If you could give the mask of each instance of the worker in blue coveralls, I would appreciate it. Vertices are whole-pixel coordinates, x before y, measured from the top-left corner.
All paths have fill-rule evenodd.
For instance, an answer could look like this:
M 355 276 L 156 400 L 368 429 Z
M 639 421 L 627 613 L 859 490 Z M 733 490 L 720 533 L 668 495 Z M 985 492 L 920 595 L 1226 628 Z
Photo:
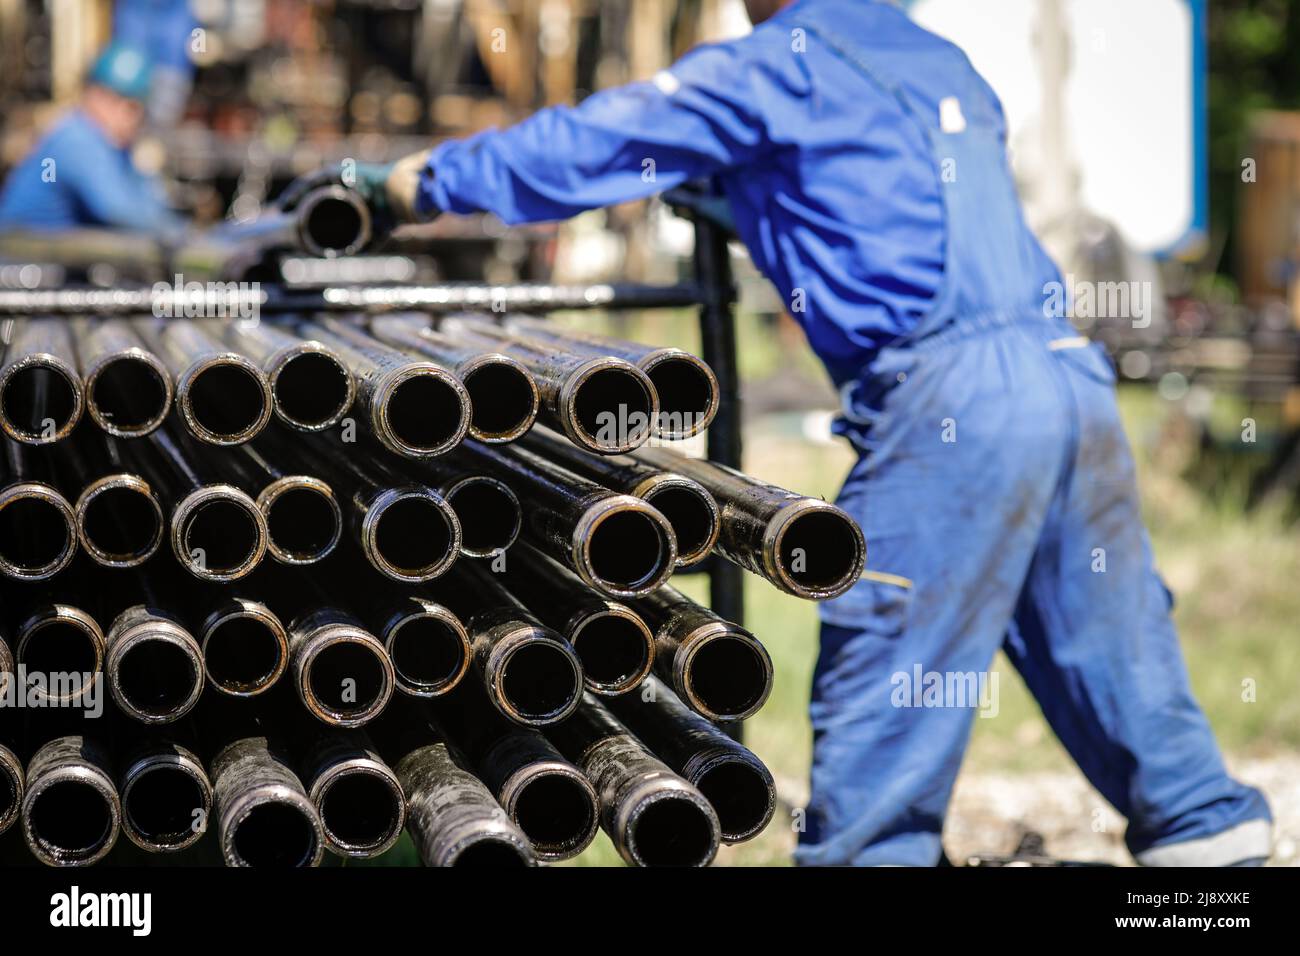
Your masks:
M 1261 794 L 1229 777 L 1208 723 L 1193 697 L 1170 613 L 1172 600 L 1153 565 L 1108 358 L 1053 309 L 1061 277 L 1024 222 L 1007 160 L 1005 120 L 997 98 L 960 49 L 915 25 L 897 6 L 875 0 L 749 0 L 755 31 L 735 41 L 698 47 L 651 80 L 597 93 L 577 107 L 544 109 L 514 127 L 448 142 L 387 167 L 359 167 L 354 184 L 380 212 L 398 222 L 486 210 L 511 223 L 553 220 L 715 176 L 753 260 L 776 287 L 844 396 L 838 430 L 861 452 L 838 502 L 861 523 L 869 543 L 869 570 L 847 594 L 826 603 L 811 704 L 814 744 L 811 796 L 796 858 L 804 865 L 936 864 L 941 857 L 941 827 L 975 712 L 970 706 L 900 706 L 898 674 L 985 674 L 1000 647 L 1017 666 L 1057 735 L 1092 783 L 1127 819 L 1126 846 L 1145 865 L 1241 865 L 1262 863 L 1271 853 L 1270 810 Z
M 150 88 L 151 64 L 145 52 L 117 42 L 108 45 L 92 66 L 78 105 L 61 117 L 31 151 L 10 173 L 0 191 L 0 230 L 63 230 L 78 227 L 109 227 L 164 236 L 183 228 L 183 221 L 169 209 L 159 183 L 136 168 L 129 151 L 139 132 Z

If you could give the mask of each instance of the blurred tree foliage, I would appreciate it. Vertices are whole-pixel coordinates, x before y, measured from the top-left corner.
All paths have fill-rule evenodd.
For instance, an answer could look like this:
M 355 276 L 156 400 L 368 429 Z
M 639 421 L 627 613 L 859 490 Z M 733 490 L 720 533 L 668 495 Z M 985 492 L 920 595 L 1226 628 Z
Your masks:
M 1246 156 L 1249 122 L 1254 111 L 1273 109 L 1300 109 L 1300 0 L 1209 0 L 1209 58 L 1211 227 L 1216 251 L 1222 243 L 1222 251 L 1215 266 L 1220 271 L 1232 273 L 1236 262 L 1232 238 L 1235 226 L 1243 160 Z

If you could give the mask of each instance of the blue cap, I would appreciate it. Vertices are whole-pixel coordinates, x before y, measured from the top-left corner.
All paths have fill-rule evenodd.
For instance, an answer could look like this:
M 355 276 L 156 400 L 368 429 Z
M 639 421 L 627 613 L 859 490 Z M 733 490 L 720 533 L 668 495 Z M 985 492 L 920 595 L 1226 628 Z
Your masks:
M 118 42 L 110 42 L 102 51 L 90 70 L 87 79 L 89 83 L 102 86 L 126 98 L 143 101 L 147 98 L 150 87 L 152 64 L 148 56 L 138 49 Z

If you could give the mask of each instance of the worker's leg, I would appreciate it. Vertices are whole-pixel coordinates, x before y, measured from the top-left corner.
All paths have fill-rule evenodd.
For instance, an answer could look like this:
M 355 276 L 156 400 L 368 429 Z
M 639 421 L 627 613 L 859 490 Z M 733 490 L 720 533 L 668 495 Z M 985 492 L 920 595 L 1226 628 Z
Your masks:
M 1066 453 L 1059 392 L 1042 355 L 1024 362 L 1022 339 L 1003 328 L 917 355 L 883 355 L 875 379 L 905 377 L 905 383 L 869 396 L 858 414 L 871 422 L 857 436 L 866 453 L 847 480 L 838 503 L 862 523 L 868 542 L 868 575 L 844 596 L 823 606 L 823 631 L 810 708 L 815 738 L 811 797 L 796 859 L 803 865 L 933 865 L 939 860 L 943 816 L 978 706 L 979 691 L 1008 624 Z
M 1141 518 L 1133 464 L 1116 405 L 1107 362 L 1092 348 L 1056 352 L 1063 388 L 1077 408 L 1078 446 L 1069 476 L 1052 505 L 1006 647 L 1059 737 L 1096 788 L 1130 821 L 1125 841 L 1141 863 L 1221 865 L 1269 855 L 1269 810 L 1260 793 L 1229 778 L 1207 721 L 1192 695 L 1170 611 L 1171 598 L 1154 569 L 1149 543 Z

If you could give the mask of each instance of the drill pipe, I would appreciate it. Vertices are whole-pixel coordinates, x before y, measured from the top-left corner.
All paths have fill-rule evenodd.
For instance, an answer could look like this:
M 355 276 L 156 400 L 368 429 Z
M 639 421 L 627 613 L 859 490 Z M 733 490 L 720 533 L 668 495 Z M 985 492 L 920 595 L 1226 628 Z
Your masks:
M 381 713 L 391 699 L 395 682 L 393 666 L 383 644 L 346 612 L 334 607 L 322 606 L 296 617 L 288 626 L 290 662 L 296 691 L 307 710 L 320 721 L 335 727 L 354 728 L 363 726 Z
M 323 318 L 320 322 L 297 325 L 298 335 L 328 344 L 349 367 L 356 381 L 358 401 L 367 417 L 372 434 L 390 451 L 408 458 L 431 458 L 445 453 L 459 445 L 467 433 L 472 413 L 470 396 L 460 378 L 435 363 L 418 359 L 374 340 L 350 322 L 334 318 Z
M 356 449 L 335 441 L 333 435 L 312 440 L 299 440 L 293 451 L 307 471 L 325 480 L 350 503 L 348 521 L 351 532 L 371 566 L 393 581 L 409 584 L 427 582 L 445 573 L 456 561 L 462 545 L 462 529 L 456 513 L 443 497 L 431 488 L 401 474 L 373 455 L 357 453 Z
M 264 604 L 246 597 L 219 597 L 204 617 L 198 633 L 207 681 L 219 692 L 234 697 L 255 697 L 273 688 L 286 670 L 289 656 L 287 632 L 279 617 Z
M 220 447 L 248 442 L 265 428 L 273 413 L 274 399 L 269 382 L 259 366 L 248 358 L 227 348 L 198 322 L 186 319 L 139 318 L 135 320 L 135 330 L 163 362 L 174 380 L 176 410 L 187 431 L 202 442 Z
M 162 504 L 154 490 L 144 478 L 131 472 L 115 439 L 94 431 L 83 431 L 63 448 L 63 459 L 82 491 L 74 506 L 77 534 L 83 550 L 98 565 L 114 568 L 129 568 L 141 565 L 159 549 L 165 536 L 167 522 Z
M 650 378 L 633 364 L 615 357 L 574 354 L 514 336 L 493 323 L 462 315 L 442 321 L 438 330 L 467 348 L 496 351 L 520 361 L 533 376 L 540 393 L 541 419 L 579 445 L 596 453 L 620 453 L 630 451 L 647 441 L 659 413 L 659 397 Z
M 465 344 L 432 329 L 425 315 L 378 316 L 370 321 L 369 330 L 374 337 L 390 346 L 421 355 L 451 370 L 460 378 L 471 398 L 472 413 L 468 432 L 471 437 L 485 443 L 505 443 L 515 440 L 532 428 L 540 409 L 540 392 L 532 374 L 521 362 L 500 352 Z
M 85 403 L 89 416 L 105 433 L 120 438 L 140 437 L 158 428 L 166 418 L 173 399 L 173 384 L 171 375 L 158 356 L 147 350 L 129 322 L 122 319 L 82 319 L 74 320 L 73 331 L 76 348 L 84 373 Z
M 160 853 L 178 852 L 191 846 L 201 838 L 212 808 L 212 785 L 202 764 L 192 751 L 171 740 L 146 739 L 137 743 L 119 762 L 122 768 L 117 785 L 122 805 L 122 828 L 132 843 L 149 852 Z
M 300 722 L 294 721 L 295 737 L 306 742 L 297 747 L 302 780 L 319 816 L 328 848 L 340 856 L 363 859 L 376 857 L 390 849 L 398 840 L 405 824 L 406 802 L 398 777 L 376 751 L 368 736 L 362 731 L 299 729 Z
M 691 710 L 664 683 L 651 676 L 638 694 L 628 695 L 612 701 L 607 705 L 616 717 L 675 772 L 699 789 L 709 801 L 718 817 L 722 841 L 730 845 L 748 840 L 760 834 L 773 817 L 776 806 L 775 783 L 769 770 L 753 753 Z
M 521 727 L 502 717 L 490 704 L 479 687 L 467 685 L 433 705 L 433 719 L 441 734 L 456 747 L 530 842 L 537 857 L 548 862 L 569 859 L 579 854 L 593 841 L 599 822 L 598 802 L 594 788 L 578 768 L 564 758 L 542 734 L 533 729 Z
M 72 707 L 87 703 L 86 698 L 93 690 L 104 665 L 107 639 L 95 618 L 80 608 L 58 602 L 41 602 L 24 615 L 15 630 L 14 658 L 29 676 L 26 687 L 20 684 L 15 689 L 48 706 L 52 705 Z M 41 675 L 42 679 L 32 680 L 33 675 Z
M 225 341 L 231 348 L 258 363 L 269 381 L 273 396 L 275 413 L 283 423 L 299 431 L 319 432 L 337 425 L 351 408 L 356 396 L 356 384 L 349 368 L 336 351 L 320 341 L 300 338 L 284 328 L 266 323 L 227 322 L 223 327 Z
M 582 664 L 569 642 L 542 623 L 506 591 L 495 575 L 478 565 L 466 564 L 459 568 L 437 594 L 442 602 L 463 621 L 471 641 L 473 660 L 489 699 L 501 714 L 520 725 L 541 726 L 565 719 L 577 706 L 583 687 Z
M 773 664 L 765 648 L 752 634 L 693 601 L 671 587 L 665 587 L 630 604 L 655 632 L 656 650 L 655 670 L 691 708 L 710 720 L 717 722 L 746 719 L 760 709 L 770 693 L 773 679 Z
M 72 562 L 77 550 L 76 516 L 73 507 L 56 486 L 50 460 L 37 451 L 0 437 L 0 450 L 5 454 L 0 466 L 8 474 L 0 480 L 0 574 L 20 580 L 43 581 L 55 576 Z
M 405 707 L 406 714 L 386 717 L 374 733 L 381 752 L 395 770 L 407 799 L 407 828 L 424 864 L 430 867 L 467 866 L 502 867 L 534 866 L 537 862 L 527 839 L 480 780 L 464 768 L 463 758 L 456 756 L 426 717 Z
M 660 586 L 672 574 L 678 547 L 669 521 L 656 509 L 637 497 L 613 492 L 533 453 L 516 447 L 507 448 L 486 446 L 470 441 L 458 453 L 458 463 L 477 473 L 482 472 L 505 482 L 516 492 L 525 508 L 525 533 L 532 543 L 576 572 L 585 583 L 614 597 L 628 597 L 646 593 Z
M 732 562 L 763 577 L 787 593 L 804 599 L 823 600 L 843 594 L 858 580 L 865 565 L 867 546 L 858 524 L 840 508 L 820 500 L 801 496 L 715 463 L 688 458 L 662 448 L 639 450 L 637 457 L 652 466 L 693 478 L 706 488 L 722 506 L 722 529 L 716 551 Z
M 546 732 L 562 753 L 582 769 L 599 795 L 602 826 L 625 861 L 633 866 L 707 866 L 715 856 L 721 840 L 719 821 L 710 803 L 698 790 L 653 755 L 592 696 L 588 694 L 573 717 Z
M 572 352 L 596 355 L 611 355 L 629 361 L 645 372 L 655 386 L 660 402 L 660 411 L 655 424 L 655 436 L 665 440 L 679 440 L 695 436 L 709 426 L 716 415 L 720 399 L 720 387 L 712 370 L 701 358 L 677 348 L 652 346 L 566 328 L 562 329 L 545 320 L 512 316 L 505 319 L 504 326 L 509 332 Z
M 22 828 L 28 847 L 38 860 L 50 866 L 87 866 L 99 861 L 111 850 L 119 834 L 122 808 L 110 771 L 107 755 L 99 744 L 79 735 L 55 738 L 39 748 L 28 763 L 26 774 L 26 789 L 22 804 Z
M 119 446 L 124 457 L 155 490 L 170 515 L 170 544 L 177 561 L 194 577 L 212 581 L 234 581 L 248 575 L 260 564 L 268 549 L 268 529 L 263 513 L 245 490 L 223 482 L 197 444 L 166 426 L 141 441 Z
M 506 589 L 545 623 L 564 637 L 573 647 L 582 663 L 585 687 L 592 693 L 603 696 L 616 696 L 634 690 L 651 671 L 655 654 L 654 635 L 642 620 L 625 605 L 611 601 L 590 589 L 564 567 L 525 545 L 514 552 L 502 577 Z
M 553 432 L 537 428 L 520 445 L 573 472 L 613 490 L 640 498 L 658 509 L 669 521 L 675 534 L 678 550 L 676 566 L 680 568 L 694 565 L 707 557 L 717 542 L 721 527 L 721 513 L 716 500 L 699 482 L 685 476 L 654 467 L 630 456 L 595 456 L 571 444 Z
M 329 186 L 308 192 L 289 210 L 274 208 L 247 222 L 221 224 L 203 233 L 190 237 L 172 252 L 171 269 L 189 279 L 241 280 L 264 275 L 276 276 L 265 268 L 269 257 L 286 250 L 300 249 L 316 257 L 334 257 L 354 255 L 364 249 L 372 237 L 371 218 L 367 207 L 355 192 L 339 186 Z
M 208 766 L 212 782 L 222 853 L 227 866 L 271 868 L 317 866 L 321 861 L 325 839 L 318 813 L 281 746 L 260 735 L 239 737 L 221 749 Z
M 116 616 L 105 635 L 105 668 L 110 694 L 121 712 L 141 723 L 155 725 L 174 722 L 190 712 L 199 701 L 205 681 L 203 651 L 188 629 L 170 612 L 159 608 L 147 584 L 141 578 L 140 585 L 147 602 L 128 607 Z
M 84 409 L 84 386 L 78 371 L 76 353 L 70 328 L 65 319 L 35 318 L 18 322 L 13 330 L 0 372 L 0 430 L 15 441 L 30 445 L 50 444 L 66 438 L 80 419 Z
M 446 693 L 458 685 L 469 670 L 472 654 L 469 635 L 459 618 L 446 607 L 422 596 L 387 592 L 381 600 L 373 603 L 374 610 L 365 615 L 365 621 L 373 625 L 375 634 L 380 637 L 392 661 L 398 690 L 413 697 L 434 698 Z
M 214 459 L 213 464 L 232 484 L 256 492 L 256 505 L 264 516 L 268 530 L 268 550 L 273 560 L 290 565 L 309 565 L 320 561 L 333 552 L 341 539 L 344 521 L 342 508 L 331 485 L 318 477 L 303 473 L 292 445 L 286 443 L 258 442 L 233 449 Z

